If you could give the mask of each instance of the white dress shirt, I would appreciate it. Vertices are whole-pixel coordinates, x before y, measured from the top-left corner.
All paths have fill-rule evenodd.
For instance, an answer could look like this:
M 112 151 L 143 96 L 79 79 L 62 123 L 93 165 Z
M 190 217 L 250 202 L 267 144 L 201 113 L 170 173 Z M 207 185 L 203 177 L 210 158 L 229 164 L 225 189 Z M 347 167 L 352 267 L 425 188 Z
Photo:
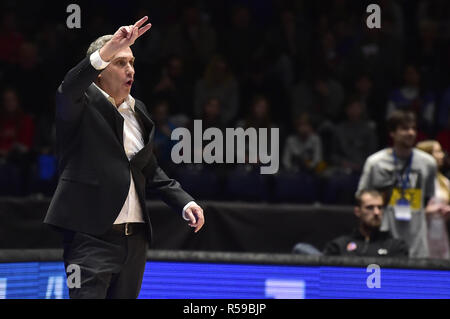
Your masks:
M 143 133 L 135 115 L 135 100 L 130 94 L 122 104 L 117 107 L 118 111 L 124 119 L 123 138 L 124 150 L 129 161 L 144 147 Z M 131 169 L 130 172 L 130 186 L 127 198 L 119 214 L 114 223 L 115 224 L 144 222 L 142 209 L 141 207 L 132 176 Z M 99 49 L 90 55 L 90 60 L 91 64 L 95 69 L 100 70 L 106 68 L 109 63 L 102 60 L 99 53 Z M 113 98 L 94 83 L 94 84 L 99 90 L 112 104 L 115 108 L 115 102 Z M 193 201 L 186 203 L 182 211 L 182 216 L 185 220 L 189 220 L 185 214 L 186 209 L 193 204 L 197 204 Z

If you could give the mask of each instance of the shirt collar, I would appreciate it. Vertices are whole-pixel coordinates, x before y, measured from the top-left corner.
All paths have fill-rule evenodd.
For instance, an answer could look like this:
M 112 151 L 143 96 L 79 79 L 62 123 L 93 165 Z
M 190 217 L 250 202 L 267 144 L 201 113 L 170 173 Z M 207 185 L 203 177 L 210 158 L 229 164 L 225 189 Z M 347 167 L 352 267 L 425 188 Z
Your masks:
M 135 111 L 135 99 L 129 94 L 124 101 L 128 106 L 130 106 L 133 112 Z M 94 83 L 93 84 L 107 99 L 109 101 L 115 106 L 115 102 L 113 98 L 107 93 Z M 123 104 L 123 103 L 118 107 L 116 108 L 120 108 Z

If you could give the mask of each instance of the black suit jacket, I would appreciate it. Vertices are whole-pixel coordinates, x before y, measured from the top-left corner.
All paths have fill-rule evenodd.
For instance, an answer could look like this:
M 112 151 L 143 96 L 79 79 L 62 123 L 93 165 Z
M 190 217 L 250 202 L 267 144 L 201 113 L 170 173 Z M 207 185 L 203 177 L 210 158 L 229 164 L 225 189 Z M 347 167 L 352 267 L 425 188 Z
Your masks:
M 142 209 L 145 221 L 149 229 L 149 241 L 151 241 L 151 224 L 145 208 L 146 188 L 154 192 L 166 203 L 181 214 L 182 208 L 193 198 L 183 190 L 177 181 L 169 178 L 158 165 L 152 149 L 153 145 L 154 125 L 144 104 L 136 99 L 135 112 L 144 134 L 145 146 L 129 161 L 125 153 L 123 143 L 123 118 L 117 110 L 93 84 L 100 72 L 91 65 L 89 57 L 86 57 L 66 75 L 56 94 L 56 127 L 59 182 L 43 222 L 57 227 L 100 236 L 109 229 L 117 217 L 127 197 L 130 184 L 131 172 Z

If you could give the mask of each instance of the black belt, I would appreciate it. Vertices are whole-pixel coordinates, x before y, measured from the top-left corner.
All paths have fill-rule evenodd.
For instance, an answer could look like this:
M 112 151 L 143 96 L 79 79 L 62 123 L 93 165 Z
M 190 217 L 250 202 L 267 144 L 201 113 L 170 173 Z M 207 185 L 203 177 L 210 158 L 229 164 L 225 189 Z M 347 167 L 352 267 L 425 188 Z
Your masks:
M 132 235 L 140 232 L 144 230 L 145 230 L 145 223 L 124 223 L 122 224 L 114 224 L 111 228 L 112 232 L 127 236 L 131 236 Z

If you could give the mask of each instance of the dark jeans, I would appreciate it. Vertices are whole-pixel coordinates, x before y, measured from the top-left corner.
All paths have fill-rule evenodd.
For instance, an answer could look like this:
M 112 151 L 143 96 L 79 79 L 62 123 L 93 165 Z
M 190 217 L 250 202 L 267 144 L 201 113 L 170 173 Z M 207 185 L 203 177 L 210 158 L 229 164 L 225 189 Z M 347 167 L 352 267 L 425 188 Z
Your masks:
M 81 271 L 80 288 L 69 288 L 69 295 L 71 299 L 134 299 L 138 297 L 140 290 L 146 262 L 146 254 L 148 247 L 147 234 L 144 226 L 138 232 L 128 236 L 112 231 L 107 232 L 104 236 L 94 236 L 89 234 L 64 230 L 63 237 L 64 253 L 63 255 L 66 271 L 69 265 L 78 265 Z M 73 272 L 67 272 L 68 277 Z

